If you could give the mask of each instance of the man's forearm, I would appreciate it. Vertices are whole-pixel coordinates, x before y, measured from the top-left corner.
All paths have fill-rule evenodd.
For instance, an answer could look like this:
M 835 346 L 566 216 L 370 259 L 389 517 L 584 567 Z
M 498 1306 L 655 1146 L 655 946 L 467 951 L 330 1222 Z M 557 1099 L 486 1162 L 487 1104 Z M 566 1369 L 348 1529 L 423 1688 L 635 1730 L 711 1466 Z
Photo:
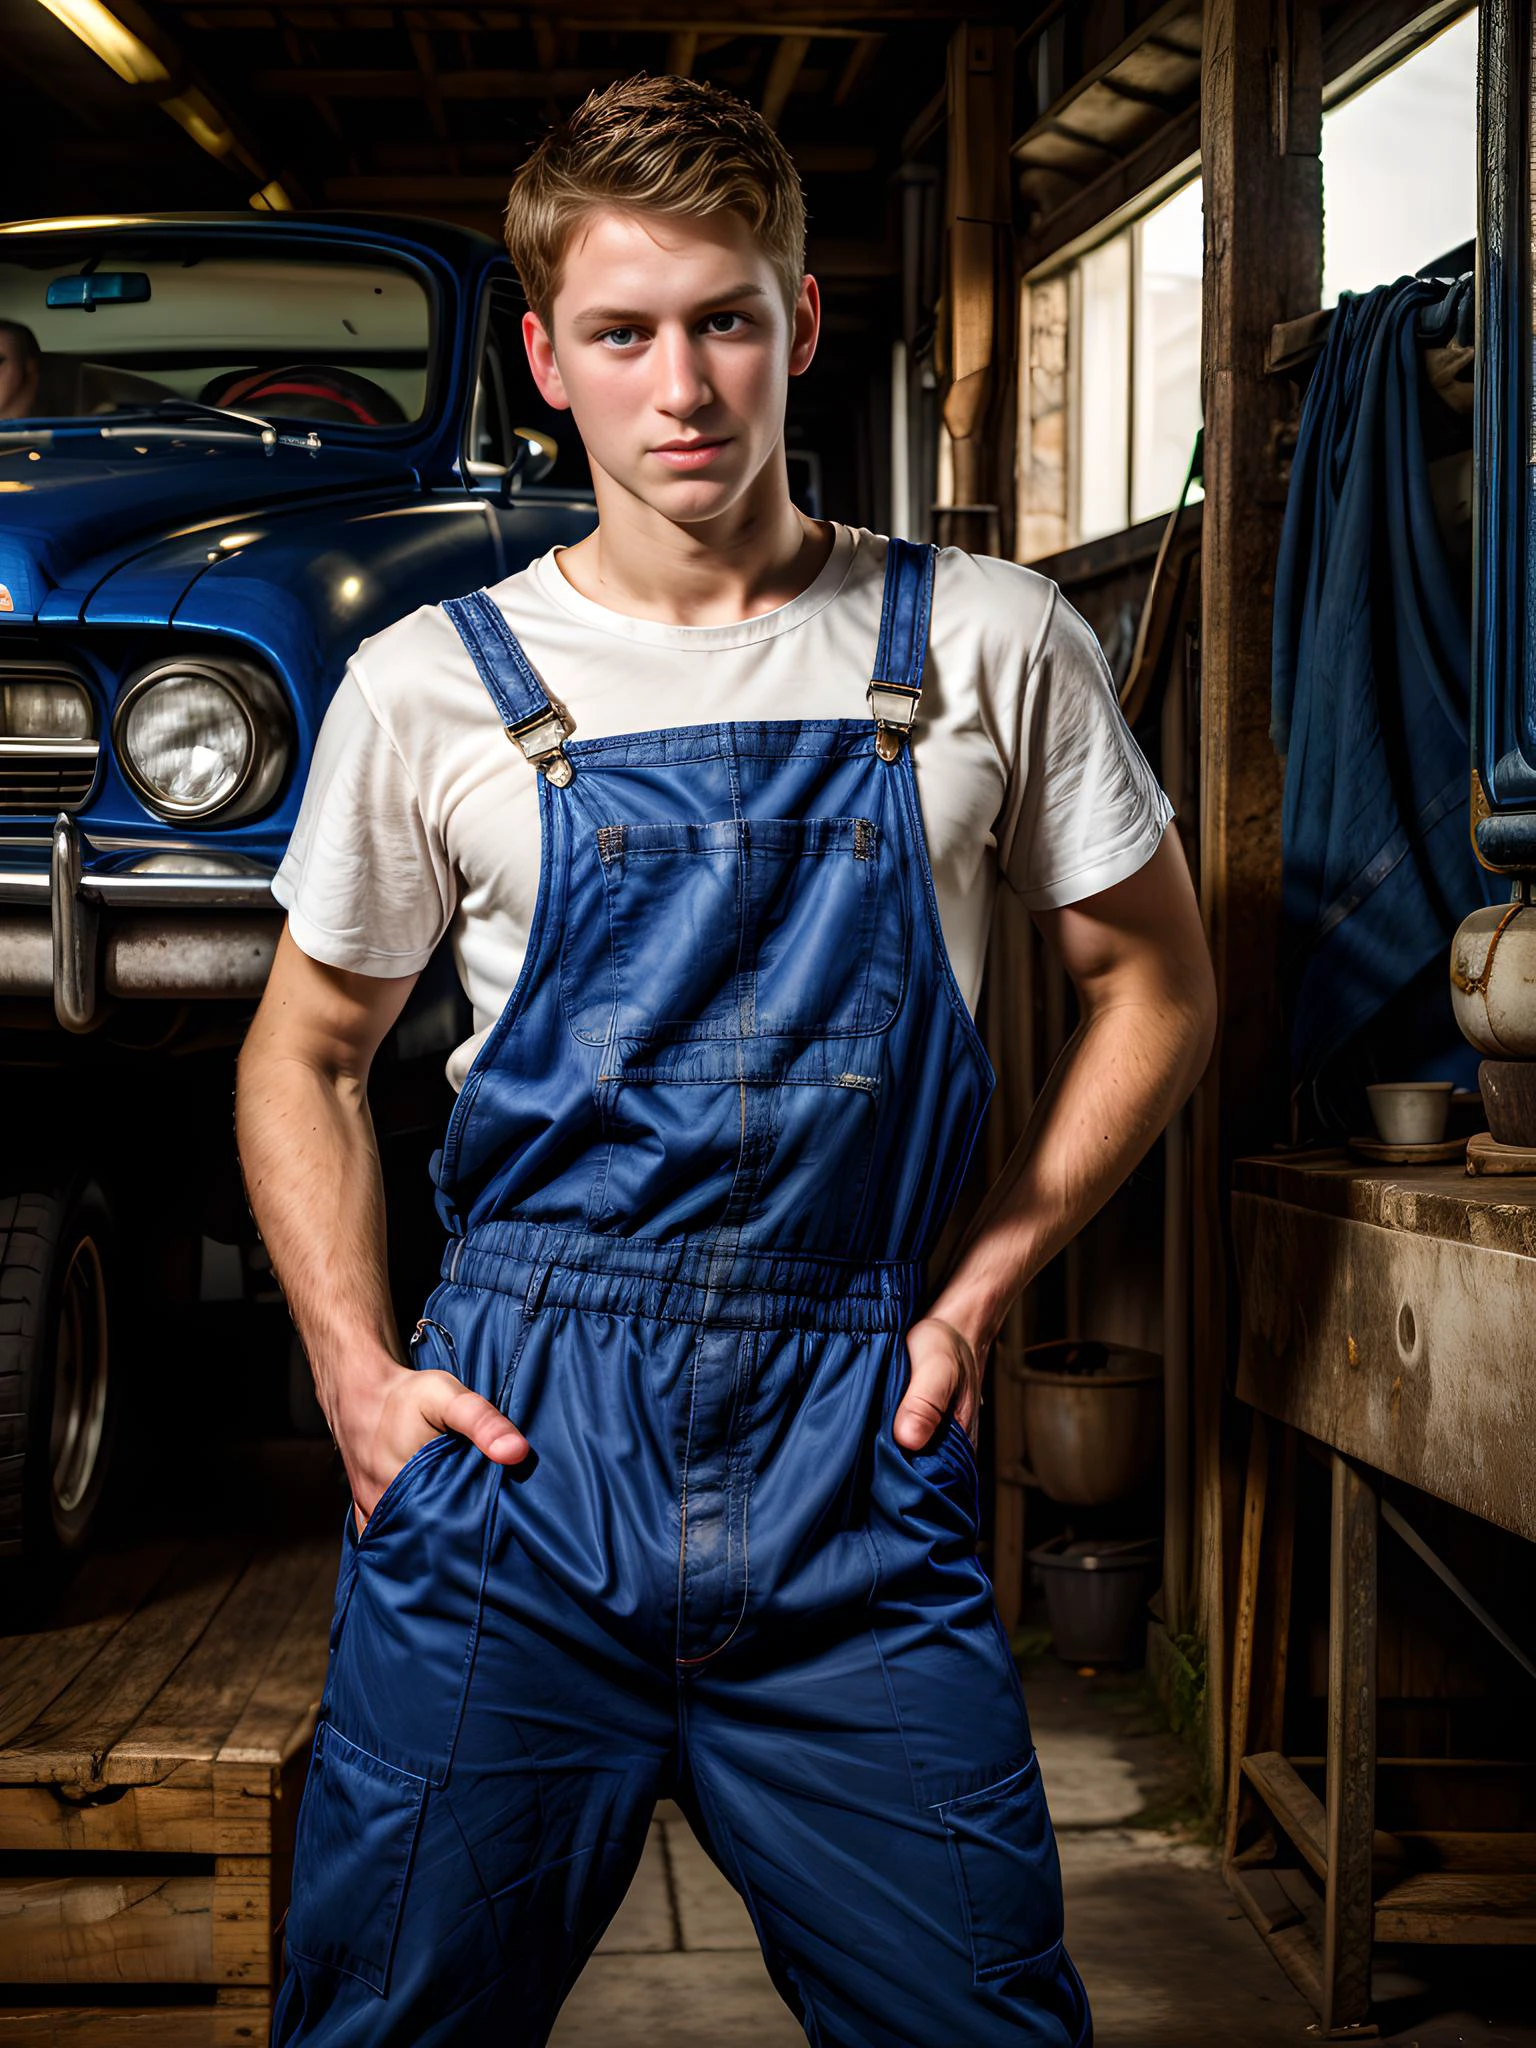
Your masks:
M 1093 1216 L 1136 1165 L 1195 1085 L 1209 1052 L 1209 1030 L 1201 1011 L 1161 1002 L 1126 1001 L 1091 1011 L 1062 1049 L 1002 1172 L 988 1190 L 928 1311 L 964 1333 L 981 1359 L 1018 1294 Z
M 236 1105 L 237 1137 L 248 1200 L 315 1373 L 319 1401 L 334 1429 L 334 1395 L 341 1374 L 401 1361 L 387 1277 L 384 1197 L 377 1149 L 363 1082 L 345 1075 L 333 1079 L 300 1059 L 266 1052 L 248 1043 L 240 1063 Z

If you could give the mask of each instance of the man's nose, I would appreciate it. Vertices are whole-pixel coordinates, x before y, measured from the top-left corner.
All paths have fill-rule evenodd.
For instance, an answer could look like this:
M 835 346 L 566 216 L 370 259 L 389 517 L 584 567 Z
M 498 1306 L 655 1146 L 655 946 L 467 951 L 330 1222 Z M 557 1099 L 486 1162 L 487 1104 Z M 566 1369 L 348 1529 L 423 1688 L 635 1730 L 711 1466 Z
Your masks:
M 704 371 L 697 337 L 687 332 L 662 328 L 657 335 L 656 361 L 659 372 L 658 405 L 672 417 L 686 418 L 710 402 L 713 394 Z

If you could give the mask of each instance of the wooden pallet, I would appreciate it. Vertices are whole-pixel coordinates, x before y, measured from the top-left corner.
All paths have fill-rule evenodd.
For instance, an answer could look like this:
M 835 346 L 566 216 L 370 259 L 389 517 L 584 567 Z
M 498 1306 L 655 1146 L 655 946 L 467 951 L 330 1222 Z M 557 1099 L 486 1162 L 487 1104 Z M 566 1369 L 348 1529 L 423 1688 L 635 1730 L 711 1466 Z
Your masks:
M 46 1630 L 0 1639 L 0 1971 L 9 1999 L 0 2009 L 0 2041 L 74 2048 L 215 2048 L 266 2041 L 287 1902 L 293 1830 L 323 1683 L 340 1532 L 336 1530 L 148 1538 L 85 1563 Z

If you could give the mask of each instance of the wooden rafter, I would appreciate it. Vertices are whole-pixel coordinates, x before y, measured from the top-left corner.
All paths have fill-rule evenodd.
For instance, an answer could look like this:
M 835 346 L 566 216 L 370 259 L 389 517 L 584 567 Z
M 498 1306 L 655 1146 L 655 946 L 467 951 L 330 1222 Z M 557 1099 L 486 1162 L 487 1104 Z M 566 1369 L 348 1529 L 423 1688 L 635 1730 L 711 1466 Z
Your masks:
M 952 24 L 955 11 L 951 0 L 839 0 L 834 8 L 815 0 L 790 0 L 769 12 L 760 0 L 742 0 L 738 9 L 730 0 L 710 0 L 708 15 L 692 16 L 674 5 L 659 17 L 640 0 L 580 0 L 579 16 L 571 16 L 569 26 L 624 28 L 639 32 L 657 29 L 696 28 L 701 32 L 728 28 L 731 33 L 845 35 L 888 30 L 903 24 Z M 295 0 L 273 0 L 274 12 L 325 12 L 348 18 L 361 11 L 374 16 L 399 11 L 385 7 L 360 10 L 344 4 L 330 9 L 301 8 Z M 250 8 L 251 0 L 195 0 L 198 14 L 222 20 L 229 12 Z M 1003 0 L 977 0 L 966 12 L 980 23 L 1005 20 L 1009 11 Z M 423 14 L 464 13 L 463 0 L 412 0 L 415 11 Z M 509 13 L 498 26 L 512 26 L 527 17 Z M 487 9 L 472 9 L 490 27 Z
M 697 57 L 700 38 L 696 30 L 673 30 L 668 37 L 667 71 L 670 76 L 685 77 L 690 76 Z
M 444 100 L 579 98 L 626 75 L 623 67 L 610 66 L 578 69 L 531 70 L 482 68 L 438 72 L 435 88 Z M 421 74 L 407 69 L 358 69 L 281 69 L 255 73 L 250 80 L 251 91 L 262 96 L 281 97 L 421 100 L 425 97 Z
M 833 92 L 834 107 L 842 107 L 855 96 L 885 41 L 883 36 L 872 34 L 860 34 L 852 45 Z
M 349 169 L 356 171 L 359 167 L 343 123 L 328 99 L 320 95 L 315 101 L 316 110 L 332 137 L 344 153 Z M 285 24 L 282 31 L 284 47 L 291 63 L 301 67 L 310 62 L 310 55 L 299 30 L 289 24 Z
M 1199 36 L 1200 8 L 1193 0 L 1167 0 L 1164 4 L 1132 35 L 1069 84 L 1050 107 L 1042 108 L 1033 127 L 1057 123 L 1068 108 L 1122 65 L 1132 61 L 1143 47 L 1153 42 L 1165 49 L 1169 30 L 1187 19 L 1193 24 L 1192 35 Z M 1026 150 L 1032 130 L 1027 130 L 1013 142 L 1016 155 Z M 1197 77 L 1199 68 L 1199 49 L 1197 43 L 1187 54 Z M 1174 48 L 1181 51 L 1184 45 L 1175 43 Z
M 430 34 L 422 29 L 414 28 L 409 31 L 409 38 L 421 74 L 422 94 L 435 135 L 449 150 L 452 168 L 456 171 L 458 166 L 452 147 L 438 76 L 436 62 Z
M 810 48 L 811 37 L 802 35 L 784 37 L 779 40 L 771 63 L 762 98 L 761 113 L 770 127 L 776 128 Z
M 201 147 L 206 133 L 221 131 L 228 141 L 222 151 L 209 149 L 207 153 L 241 171 L 259 189 L 272 181 L 274 173 L 264 147 L 191 62 L 175 38 L 135 0 L 114 0 L 114 12 L 124 25 L 157 55 L 167 74 L 162 83 L 128 86 L 112 80 L 120 91 L 160 106 Z M 291 198 L 304 197 L 291 178 L 286 180 Z

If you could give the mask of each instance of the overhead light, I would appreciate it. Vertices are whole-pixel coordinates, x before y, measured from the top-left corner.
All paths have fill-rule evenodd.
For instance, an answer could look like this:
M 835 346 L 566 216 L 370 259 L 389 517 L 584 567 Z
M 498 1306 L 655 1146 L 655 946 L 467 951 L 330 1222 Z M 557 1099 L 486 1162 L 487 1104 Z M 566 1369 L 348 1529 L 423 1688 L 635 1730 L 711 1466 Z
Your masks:
M 234 137 L 212 104 L 201 91 L 193 88 L 181 94 L 166 98 L 159 103 L 163 111 L 170 115 L 199 146 L 213 156 L 222 158 L 234 147 Z M 52 0 L 45 0 L 45 4 L 52 4 Z
M 275 179 L 251 195 L 249 203 L 255 210 L 293 211 L 293 202 L 279 181 Z
M 41 4 L 67 27 L 120 77 L 130 84 L 149 84 L 166 80 L 169 72 L 152 50 L 98 0 L 41 0 Z

